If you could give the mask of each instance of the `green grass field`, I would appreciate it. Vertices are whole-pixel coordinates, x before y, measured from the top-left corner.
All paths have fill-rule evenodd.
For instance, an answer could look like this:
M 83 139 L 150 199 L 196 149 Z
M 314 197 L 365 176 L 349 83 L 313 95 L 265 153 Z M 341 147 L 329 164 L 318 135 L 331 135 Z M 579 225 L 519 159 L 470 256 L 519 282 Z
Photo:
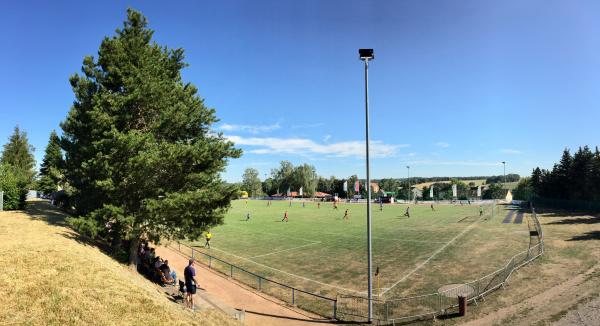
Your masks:
M 203 241 L 187 242 L 197 249 L 269 278 L 322 294 L 333 295 L 337 293 L 362 294 L 366 292 L 367 275 L 366 270 L 366 205 L 341 203 L 338 210 L 334 210 L 332 203 L 322 203 L 319 209 L 315 202 L 307 202 L 303 208 L 301 202 L 275 201 L 269 208 L 266 201 L 240 200 L 233 202 L 224 224 L 212 230 L 213 236 L 211 249 L 202 249 Z M 527 218 L 520 224 L 502 224 L 506 213 L 503 207 L 498 206 L 492 218 L 492 205 L 485 206 L 483 219 L 478 216 L 479 205 L 437 205 L 433 212 L 427 204 L 411 206 L 411 218 L 403 217 L 406 205 L 385 205 L 381 212 L 378 205 L 373 205 L 372 234 L 374 268 L 380 267 L 380 277 L 374 283 L 377 292 L 390 296 L 410 295 L 436 291 L 442 285 L 470 281 L 502 267 L 512 255 L 527 248 Z M 289 215 L 289 222 L 281 222 L 285 210 Z M 350 218 L 344 221 L 343 217 L 345 209 L 349 210 Z M 218 263 L 213 261 L 213 267 L 219 269 Z M 252 217 L 246 221 L 248 211 Z

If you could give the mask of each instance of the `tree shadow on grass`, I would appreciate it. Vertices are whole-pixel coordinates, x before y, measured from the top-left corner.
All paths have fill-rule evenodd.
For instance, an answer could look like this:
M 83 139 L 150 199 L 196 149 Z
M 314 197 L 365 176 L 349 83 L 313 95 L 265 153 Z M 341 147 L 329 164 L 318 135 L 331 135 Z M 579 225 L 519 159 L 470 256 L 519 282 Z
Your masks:
M 112 253 L 110 246 L 107 242 L 101 239 L 92 239 L 73 230 L 66 220 L 69 215 L 52 205 L 46 201 L 33 201 L 28 203 L 25 212 L 34 220 L 38 220 L 43 221 L 51 225 L 60 226 L 68 229 L 60 233 L 65 238 L 76 241 L 80 244 L 87 246 L 91 246 L 99 248 L 104 253 L 116 259 L 122 263 L 127 262 L 120 257 L 115 257 Z
M 600 240 L 600 231 L 590 231 L 590 232 L 583 233 L 585 234 L 575 236 L 570 239 L 566 240 L 567 241 L 576 241 L 595 240 Z
M 69 216 L 58 208 L 45 201 L 33 201 L 27 203 L 25 210 L 27 214 L 36 220 L 41 220 L 47 222 L 48 224 L 62 226 L 69 226 L 65 219 Z
M 578 218 L 570 218 L 557 221 L 548 223 L 546 224 L 551 225 L 563 225 L 582 224 L 595 224 L 600 223 L 600 217 L 593 216 L 587 215 L 585 215 Z

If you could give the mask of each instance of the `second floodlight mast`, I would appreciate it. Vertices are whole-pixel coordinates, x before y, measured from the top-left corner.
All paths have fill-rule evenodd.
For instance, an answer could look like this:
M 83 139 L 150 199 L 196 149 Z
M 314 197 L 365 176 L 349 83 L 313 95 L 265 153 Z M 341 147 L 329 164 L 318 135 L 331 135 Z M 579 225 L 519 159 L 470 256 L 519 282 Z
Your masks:
M 368 67 L 369 61 L 374 59 L 373 49 L 359 49 L 359 57 L 364 63 L 365 100 L 366 132 L 366 177 L 367 199 L 367 231 L 368 271 L 368 322 L 371 323 L 373 318 L 372 305 L 372 255 L 371 232 L 371 195 L 369 151 L 369 112 L 368 89 Z

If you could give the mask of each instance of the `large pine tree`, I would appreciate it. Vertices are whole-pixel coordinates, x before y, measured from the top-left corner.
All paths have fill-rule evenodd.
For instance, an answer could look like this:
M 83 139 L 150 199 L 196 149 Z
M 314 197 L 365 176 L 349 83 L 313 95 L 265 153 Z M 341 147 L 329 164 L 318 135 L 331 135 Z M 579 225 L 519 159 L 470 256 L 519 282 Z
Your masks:
M 42 163 L 40 169 L 40 179 L 38 183 L 40 191 L 46 194 L 49 194 L 58 190 L 61 185 L 63 178 L 63 173 L 62 171 L 64 162 L 60 145 L 60 139 L 54 130 L 51 133 Z
M 9 141 L 4 145 L 1 158 L 0 159 L 0 163 L 12 166 L 19 179 L 21 179 L 28 187 L 31 183 L 35 175 L 34 167 L 35 165 L 35 160 L 33 155 L 34 147 L 29 144 L 26 132 L 21 130 L 18 126 L 15 126 L 13 134 L 9 137 Z
M 61 125 L 64 132 L 61 143 L 66 155 L 66 175 L 68 183 L 75 188 L 75 206 L 82 216 L 74 223 L 91 234 L 104 233 L 110 237 L 116 251 L 123 240 L 129 240 L 130 264 L 134 264 L 138 242 L 143 237 L 155 241 L 165 238 L 199 237 L 204 230 L 220 223 L 238 189 L 225 184 L 220 178 L 229 158 L 237 158 L 242 153 L 219 134 L 212 133 L 209 126 L 217 121 L 215 110 L 206 107 L 192 84 L 183 82 L 180 71 L 186 66 L 182 49 L 170 49 L 152 42 L 153 31 L 147 28 L 147 19 L 140 13 L 129 8 L 123 28 L 117 30 L 115 36 L 102 40 L 96 61 L 92 56 L 83 59 L 82 75 L 73 75 L 70 80 L 76 98 L 67 118 Z

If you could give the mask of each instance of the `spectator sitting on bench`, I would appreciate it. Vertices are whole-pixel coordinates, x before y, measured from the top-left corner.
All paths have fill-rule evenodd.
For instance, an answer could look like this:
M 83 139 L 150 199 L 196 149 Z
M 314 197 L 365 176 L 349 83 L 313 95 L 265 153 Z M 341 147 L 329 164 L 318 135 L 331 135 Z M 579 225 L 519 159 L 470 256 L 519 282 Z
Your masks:
M 169 283 L 176 284 L 177 282 L 177 276 L 175 271 L 171 271 L 169 266 L 168 264 L 168 260 L 165 260 L 163 264 L 160 266 L 160 270 L 162 271 L 166 278 Z

